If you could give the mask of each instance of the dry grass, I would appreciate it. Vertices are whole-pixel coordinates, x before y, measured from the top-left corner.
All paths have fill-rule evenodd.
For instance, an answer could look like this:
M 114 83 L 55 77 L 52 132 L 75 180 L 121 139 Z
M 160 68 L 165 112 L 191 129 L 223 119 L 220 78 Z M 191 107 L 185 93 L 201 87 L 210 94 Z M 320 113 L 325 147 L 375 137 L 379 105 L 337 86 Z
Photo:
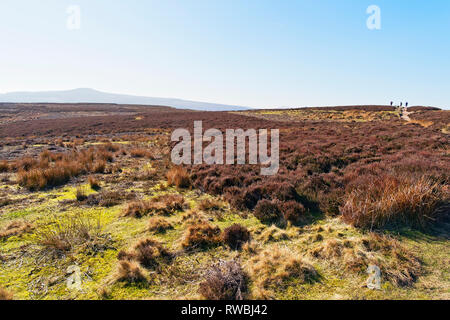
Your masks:
M 215 246 L 221 243 L 221 239 L 220 235 L 221 233 L 220 228 L 213 226 L 206 222 L 195 224 L 189 226 L 184 236 L 182 244 L 183 248 L 188 250 L 203 249 Z
M 208 221 L 207 217 L 203 212 L 195 210 L 188 210 L 188 211 L 184 213 L 181 217 L 181 221 L 182 221 L 184 225 L 189 225 L 200 224 Z
M 117 271 L 113 278 L 115 282 L 122 282 L 133 283 L 146 282 L 147 278 L 145 272 L 138 263 L 134 261 L 120 260 L 118 263 Z
M 362 239 L 354 240 L 329 239 L 325 241 L 318 246 L 310 250 L 310 255 L 315 258 L 323 259 L 333 266 L 349 271 L 365 274 L 369 265 L 376 265 L 381 269 L 383 279 L 391 282 L 398 286 L 409 286 L 413 284 L 422 271 L 421 262 L 396 240 L 388 237 L 375 234 L 372 233 Z
M 41 190 L 48 187 L 53 187 L 61 185 L 67 183 L 71 177 L 75 177 L 83 172 L 83 168 L 78 163 L 74 162 L 66 162 L 61 164 L 57 167 L 51 167 L 44 169 L 37 168 L 26 171 L 19 171 L 18 174 L 17 180 L 20 185 L 30 190 Z
M 4 230 L 0 231 L 0 240 L 4 240 L 12 236 L 16 236 L 20 235 L 24 233 L 30 232 L 33 228 L 32 224 L 29 223 L 25 221 L 17 220 L 19 221 L 14 221 L 8 224 Z
M 112 191 L 106 192 L 108 191 L 102 191 L 99 195 L 99 206 L 106 207 L 110 207 L 114 206 L 118 204 L 125 198 L 125 199 L 133 197 L 133 194 L 124 194 L 118 191 Z
M 291 280 L 295 280 L 301 283 L 309 283 L 315 281 L 318 276 L 317 272 L 312 265 L 287 249 L 274 246 L 261 252 L 247 263 L 247 270 L 255 286 L 253 294 L 256 298 L 268 298 L 270 295 L 270 289 L 276 287 L 278 291 L 286 287 Z
M 204 281 L 199 284 L 199 292 L 206 300 L 243 300 L 247 290 L 247 278 L 238 261 L 232 260 L 230 261 L 220 261 L 212 266 L 206 273 Z
M 87 249 L 94 252 L 102 251 L 110 247 L 112 241 L 108 234 L 103 233 L 103 227 L 99 220 L 95 221 L 89 216 L 81 215 L 73 215 L 62 219 L 55 218 L 46 228 L 41 228 L 38 234 L 38 242 L 46 250 L 59 254 L 72 251 L 78 248 Z
M 169 221 L 166 219 L 162 217 L 153 217 L 149 219 L 147 230 L 151 232 L 158 233 L 163 233 L 170 229 L 173 229 L 173 224 Z
M 18 173 L 17 181 L 22 186 L 32 190 L 41 190 L 50 187 L 54 187 L 65 184 L 73 177 L 88 173 L 104 173 L 106 167 L 106 163 L 113 161 L 113 155 L 107 150 L 99 148 L 92 148 L 79 151 L 75 151 L 63 154 L 54 154 L 48 151 L 42 152 L 37 160 L 29 157 L 25 157 L 16 161 L 14 166 Z
M 163 215 L 170 215 L 176 211 L 183 210 L 185 201 L 183 196 L 179 195 L 164 195 L 150 200 L 146 200 L 136 201 L 129 203 L 123 212 L 123 216 L 133 217 L 140 218 L 146 215 L 152 214 Z
M 142 201 L 134 201 L 128 204 L 121 215 L 128 217 L 140 218 L 151 213 L 153 213 L 159 211 L 163 209 L 163 207 L 161 204 L 150 201 L 146 201 L 140 200 Z
M 13 300 L 14 298 L 13 294 L 5 289 L 4 288 L 0 288 L 0 301 L 9 300 Z
M 91 172 L 94 173 L 104 173 L 104 172 L 106 168 L 106 161 L 102 160 L 97 160 L 99 161 L 95 161 L 91 166 Z
M 220 201 L 216 199 L 212 199 L 208 198 L 207 199 L 203 199 L 199 201 L 198 206 L 199 209 L 205 211 L 212 211 L 219 210 L 223 207 L 223 203 Z
M 182 195 L 174 194 L 170 194 L 168 195 L 163 195 L 153 198 L 152 201 L 156 203 L 161 203 L 169 213 L 169 214 L 174 211 L 180 211 L 184 210 L 185 203 L 185 199 Z
M 437 209 L 442 202 L 449 198 L 445 194 L 440 185 L 427 178 L 414 179 L 406 177 L 383 176 L 379 178 L 360 189 L 352 191 L 347 197 L 345 202 L 340 210 L 344 221 L 358 227 L 370 229 L 377 228 L 381 228 L 388 225 L 409 225 L 417 227 L 425 227 L 437 219 Z
M 144 148 L 134 148 L 130 150 L 130 155 L 134 158 L 152 158 L 152 153 L 148 150 Z
M 175 186 L 178 188 L 187 188 L 191 186 L 191 180 L 189 175 L 186 169 L 181 167 L 174 167 L 167 172 L 167 179 L 168 185 Z

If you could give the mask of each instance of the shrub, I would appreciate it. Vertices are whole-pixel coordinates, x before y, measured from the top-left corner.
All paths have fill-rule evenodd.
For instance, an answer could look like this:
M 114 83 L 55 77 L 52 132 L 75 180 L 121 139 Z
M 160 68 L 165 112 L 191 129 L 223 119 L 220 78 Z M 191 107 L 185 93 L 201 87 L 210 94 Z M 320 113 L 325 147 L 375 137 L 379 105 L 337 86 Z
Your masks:
M 120 282 L 136 283 L 141 282 L 146 282 L 147 280 L 144 272 L 138 262 L 124 260 L 120 260 L 118 264 L 116 275 L 114 276 L 114 280 Z
M 190 177 L 186 169 L 185 169 L 181 167 L 174 167 L 167 172 L 167 180 L 168 184 L 172 186 L 173 185 L 177 187 L 178 188 L 186 188 L 190 187 L 191 183 Z
M 100 182 L 93 176 L 89 176 L 88 178 L 88 182 L 91 188 L 91 189 L 95 190 L 99 190 L 100 188 Z
M 254 210 L 254 214 L 256 218 L 257 218 L 263 223 L 269 224 L 274 223 L 278 223 L 284 220 L 284 218 L 279 208 L 279 201 L 275 200 L 270 201 L 270 200 L 265 199 L 258 201 L 258 202 Z
M 243 300 L 247 290 L 247 278 L 238 261 L 232 260 L 230 261 L 220 261 L 214 265 L 206 272 L 205 279 L 199 286 L 199 292 L 205 299 L 212 300 Z
M 403 176 L 397 177 L 385 175 L 374 180 L 373 182 L 352 191 L 347 196 L 344 205 L 340 208 L 343 220 L 357 227 L 370 229 L 375 228 L 380 228 L 390 225 L 405 225 L 417 227 L 425 227 L 436 219 L 437 209 L 448 197 L 437 183 L 432 182 L 430 179 L 423 177 L 415 179 Z
M 148 230 L 152 232 L 159 233 L 163 233 L 169 229 L 173 229 L 173 225 L 166 219 L 161 217 L 151 217 L 149 221 L 148 226 Z
M 119 260 L 135 261 L 147 268 L 155 269 L 159 267 L 160 263 L 166 262 L 170 260 L 173 256 L 173 254 L 163 247 L 161 243 L 155 240 L 150 238 L 146 238 L 138 241 L 133 247 L 131 251 L 120 251 L 118 255 Z
M 250 233 L 247 229 L 247 228 L 239 224 L 233 224 L 233 225 L 225 229 L 224 230 L 222 234 L 222 241 L 226 244 L 231 248 L 235 250 L 237 250 L 241 248 L 244 243 L 249 241 L 250 239 Z
M 14 298 L 13 294 L 5 289 L 0 287 L 0 300 L 4 301 L 5 300 L 13 300 Z
M 180 211 L 184 209 L 185 200 L 183 196 L 182 195 L 174 194 L 171 194 L 167 195 L 163 195 L 156 197 L 152 199 L 152 202 L 159 203 L 161 203 L 164 208 L 166 209 L 168 214 L 172 213 L 174 211 Z
M 191 250 L 196 249 L 200 249 L 209 247 L 217 245 L 221 242 L 220 235 L 220 228 L 211 225 L 208 223 L 204 222 L 202 223 L 194 224 L 188 227 L 182 245 L 185 248 Z
M 132 148 L 134 149 L 130 150 L 130 155 L 135 158 L 142 158 L 146 157 L 147 158 L 151 158 L 151 152 L 148 150 L 144 148 Z
M 290 222 L 294 224 L 302 223 L 306 223 L 307 221 L 307 212 L 302 204 L 295 201 L 288 201 L 281 204 L 281 210 L 285 220 Z

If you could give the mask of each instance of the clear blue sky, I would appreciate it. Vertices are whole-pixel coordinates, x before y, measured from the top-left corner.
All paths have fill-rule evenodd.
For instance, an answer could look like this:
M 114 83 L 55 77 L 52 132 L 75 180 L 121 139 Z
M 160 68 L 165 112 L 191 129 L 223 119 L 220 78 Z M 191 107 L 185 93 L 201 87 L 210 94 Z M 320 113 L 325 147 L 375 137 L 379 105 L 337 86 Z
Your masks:
M 450 108 L 450 1 L 446 0 L 299 0 L 293 1 L 239 0 L 161 0 L 157 1 L 123 0 L 0 0 L 0 93 L 16 91 L 62 90 L 83 87 L 88 87 L 109 92 L 161 97 L 169 97 L 259 107 L 371 104 L 385 104 L 391 101 L 408 101 L 413 105 L 433 105 Z M 381 8 L 381 30 L 368 30 L 366 8 L 373 3 Z M 79 5 L 81 9 L 81 29 L 70 31 L 66 27 L 68 5 Z

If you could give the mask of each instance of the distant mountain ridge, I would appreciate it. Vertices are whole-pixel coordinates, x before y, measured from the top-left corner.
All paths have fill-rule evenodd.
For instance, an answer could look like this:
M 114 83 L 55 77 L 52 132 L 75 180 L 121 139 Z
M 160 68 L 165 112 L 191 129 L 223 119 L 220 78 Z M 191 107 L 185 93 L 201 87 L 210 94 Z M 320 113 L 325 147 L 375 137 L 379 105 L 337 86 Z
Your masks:
M 9 103 L 104 103 L 125 104 L 148 105 L 168 106 L 180 109 L 189 109 L 203 111 L 223 111 L 246 110 L 251 109 L 247 107 L 202 102 L 178 99 L 138 96 L 109 93 L 103 92 L 88 88 L 80 88 L 66 91 L 19 92 L 13 92 L 0 94 L 0 102 Z

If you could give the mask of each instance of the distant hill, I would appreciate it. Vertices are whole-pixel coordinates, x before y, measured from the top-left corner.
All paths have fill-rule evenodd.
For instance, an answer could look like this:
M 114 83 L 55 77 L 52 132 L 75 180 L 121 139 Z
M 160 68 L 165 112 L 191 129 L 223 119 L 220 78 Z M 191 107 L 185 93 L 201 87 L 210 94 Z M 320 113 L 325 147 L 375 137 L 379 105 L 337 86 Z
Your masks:
M 221 111 L 244 110 L 251 109 L 246 107 L 220 104 L 193 101 L 177 99 L 167 98 L 148 97 L 117 94 L 102 92 L 92 89 L 84 88 L 65 91 L 29 92 L 15 92 L 0 94 L 0 102 L 9 103 L 105 103 L 126 104 L 149 105 L 168 106 L 180 109 L 188 109 L 204 111 Z

